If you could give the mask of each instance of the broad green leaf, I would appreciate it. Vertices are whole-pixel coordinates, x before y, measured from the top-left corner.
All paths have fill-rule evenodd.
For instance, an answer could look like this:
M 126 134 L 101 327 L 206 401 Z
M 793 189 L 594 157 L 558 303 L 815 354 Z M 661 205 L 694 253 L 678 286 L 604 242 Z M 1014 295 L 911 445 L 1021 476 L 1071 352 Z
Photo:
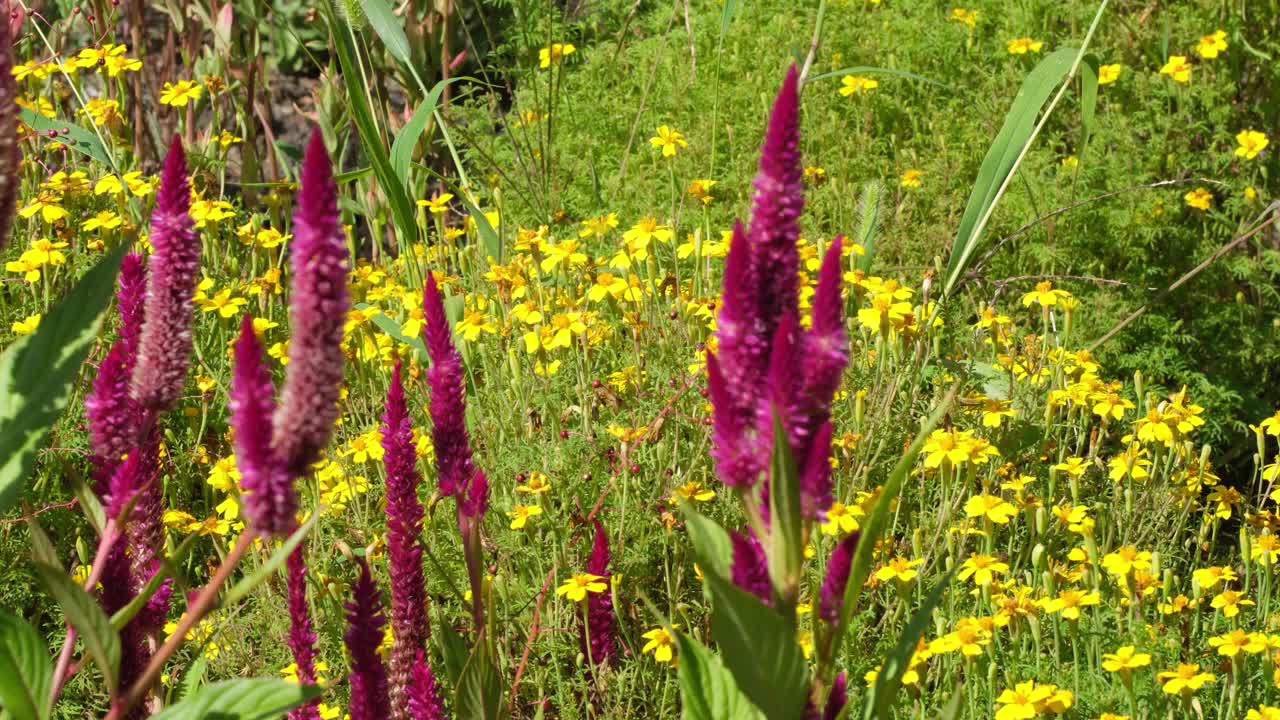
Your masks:
M 682 713 L 683 720 L 764 720 L 761 712 L 740 690 L 733 677 L 716 656 L 698 641 L 682 633 L 675 633 L 679 651 L 678 678 L 680 685 Z M 792 717 L 799 717 L 798 708 Z
M 879 181 L 871 180 L 864 183 L 856 213 L 857 231 L 852 241 L 864 247 L 864 254 L 855 259 L 856 268 L 869 273 L 876 253 L 876 243 L 880 222 L 883 187 Z
M 434 114 L 440 96 L 448 85 L 459 80 L 468 79 L 463 76 L 455 76 L 438 82 L 430 91 L 409 120 L 397 135 L 392 145 L 390 157 L 392 166 L 397 176 L 405 187 L 409 187 L 409 171 L 415 147 L 428 122 Z M 367 3 L 381 0 L 366 0 Z
M 875 718 L 882 720 L 889 718 L 893 700 L 902 684 L 902 679 L 909 667 L 910 660 L 916 649 L 918 641 L 923 635 L 952 578 L 954 571 L 948 573 L 938 582 L 924 602 L 915 612 L 891 653 L 885 658 L 864 706 L 864 720 Z
M 486 254 L 496 259 L 500 262 L 503 261 L 503 247 L 499 236 L 486 216 L 478 209 L 464 191 L 460 191 L 458 196 L 466 207 L 470 216 L 475 223 L 479 234 L 485 248 Z
M 105 684 L 109 692 L 115 693 L 117 688 L 118 670 L 122 652 L 120 639 L 99 603 L 61 569 L 35 561 L 34 566 L 37 577 L 63 610 L 67 621 L 77 631 L 87 653 L 103 674 Z
M 802 513 L 797 465 L 792 455 L 788 434 L 776 409 L 773 413 L 773 449 L 771 463 L 769 495 L 771 526 L 766 545 L 770 578 L 782 604 L 779 609 L 784 613 L 793 609 L 797 598 L 803 563 Z
M 100 500 L 89 485 L 84 480 L 84 476 L 73 470 L 66 474 L 66 478 L 71 485 L 71 489 L 77 500 L 77 504 L 84 516 L 96 533 L 100 536 L 105 527 L 105 512 Z
M 504 688 L 499 672 L 490 654 L 486 641 L 482 637 L 477 643 L 474 651 L 464 667 L 458 680 L 454 706 L 456 714 L 465 720 L 497 720 L 504 717 L 502 697 Z
M 1078 155 L 1082 158 L 1094 129 L 1099 85 L 1098 80 L 1099 64 L 1097 58 L 1091 54 L 1085 56 L 1080 64 L 1081 74 L 1081 140 Z
M 407 246 L 418 238 L 418 230 L 414 209 L 405 189 L 392 167 L 386 148 L 369 104 L 369 98 L 363 70 L 359 65 L 351 29 L 344 23 L 332 16 L 336 11 L 327 3 L 329 11 L 329 23 L 334 46 L 347 96 L 350 113 L 361 141 L 361 146 L 370 161 L 377 179 L 391 206 L 392 219 L 403 241 Z
M 683 509 L 689 534 L 701 567 L 708 568 L 723 577 L 730 577 L 732 558 L 732 545 L 728 532 L 717 523 L 699 512 L 691 503 L 683 503 Z
M 730 28 L 738 7 L 738 0 L 724 0 L 720 19 L 719 32 L 719 42 L 722 43 Z
M 979 224 L 998 199 L 1001 190 L 1023 151 L 1031 141 L 1040 110 L 1067 76 L 1080 52 L 1078 48 L 1066 47 L 1049 54 L 1034 68 L 1024 81 L 1007 114 L 1003 125 L 985 156 L 958 228 L 951 252 L 943 292 L 948 296 L 958 282 L 981 240 Z
M 712 635 L 718 645 L 722 660 L 734 678 L 739 689 L 771 720 L 795 720 L 804 706 L 809 686 L 808 668 L 797 641 L 797 628 L 794 612 L 784 615 L 767 606 L 753 595 L 741 589 L 717 573 L 704 569 L 704 578 L 711 591 L 713 601 L 712 618 Z
M 151 720 L 272 720 L 282 717 L 291 709 L 319 696 L 323 689 L 315 685 L 303 685 L 285 680 L 268 678 L 245 678 L 214 683 L 201 688 L 189 697 L 153 716 Z
M 0 512 L 6 510 L 17 500 L 34 466 L 39 445 L 48 431 L 63 413 L 74 381 L 97 335 L 102 314 L 111 298 L 117 272 L 128 244 L 122 244 L 91 268 L 64 299 L 42 321 L 34 333 L 15 340 L 0 356 Z
M 919 81 L 947 89 L 953 89 L 949 85 L 918 74 L 900 70 L 871 66 L 854 66 L 820 74 L 809 78 L 808 82 L 834 77 L 848 75 L 884 75 Z
M 27 524 L 31 535 L 32 557 L 36 561 L 61 569 L 61 565 L 56 548 L 51 540 L 40 524 L 36 516 L 32 515 L 27 518 Z
M 950 408 L 955 397 L 956 389 L 954 385 L 922 425 L 911 445 L 897 463 L 883 486 L 872 511 L 862 524 L 861 533 L 851 566 L 850 576 L 844 592 L 840 618 L 835 631 L 833 646 L 839 648 L 850 617 L 854 612 L 861 591 L 871 570 L 873 552 L 889 520 L 890 509 L 928 436 Z
M 393 12 L 390 5 L 384 0 L 360 0 L 366 16 L 372 28 L 387 47 L 388 51 L 401 63 L 407 66 L 411 66 L 411 57 L 409 41 L 404 31 L 402 22 Z
M 312 512 L 306 522 L 297 528 L 260 568 L 234 585 L 224 596 L 222 602 L 223 606 L 231 606 L 241 600 L 278 571 L 285 563 L 287 558 L 317 524 L 321 513 L 317 510 Z
M 21 618 L 0 609 L 0 707 L 15 720 L 43 720 L 49 717 L 49 697 L 52 686 L 53 664 L 43 640 L 33 628 Z
M 43 135 L 52 130 L 59 135 L 57 141 L 109 167 L 114 167 L 111 157 L 96 134 L 75 123 L 57 118 L 50 118 L 26 108 L 20 108 L 21 121 Z
M 456 686 L 467 663 L 469 650 L 465 641 L 442 612 L 437 619 L 433 635 L 436 639 L 445 665 L 445 670 L 449 681 Z

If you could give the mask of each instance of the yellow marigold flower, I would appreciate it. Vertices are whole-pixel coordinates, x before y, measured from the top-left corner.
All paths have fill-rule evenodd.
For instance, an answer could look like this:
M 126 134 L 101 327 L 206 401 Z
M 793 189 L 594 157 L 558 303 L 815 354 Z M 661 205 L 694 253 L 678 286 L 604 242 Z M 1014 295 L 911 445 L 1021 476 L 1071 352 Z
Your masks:
M 965 505 L 966 515 L 971 518 L 985 518 L 997 524 L 1007 524 L 1017 513 L 1017 508 L 998 496 L 981 494 L 969 498 Z
M 1054 288 L 1051 281 L 1043 281 L 1038 283 L 1033 290 L 1024 294 L 1021 299 L 1021 304 L 1026 307 L 1036 304 L 1046 307 L 1057 305 L 1060 299 L 1072 297 L 1068 291 Z
M 497 334 L 497 324 L 488 316 L 481 311 L 471 310 L 466 312 L 462 318 L 455 324 L 455 333 L 472 343 L 477 340 L 481 332 L 492 334 Z
M 999 707 L 995 714 L 995 720 L 1030 720 L 1047 709 L 1047 703 L 1053 699 L 1058 690 L 1054 685 L 1038 685 L 1033 681 L 1026 681 L 1009 688 L 1004 689 L 995 701 Z M 1069 707 L 1071 695 L 1068 691 L 1066 703 Z
M 957 577 L 963 581 L 972 578 L 974 583 L 979 586 L 989 584 L 994 580 L 996 575 L 1008 572 L 1009 568 L 1008 564 L 1000 561 L 993 556 L 984 554 L 976 554 L 967 558 L 962 565 Z
M 898 556 L 890 560 L 874 574 L 875 578 L 882 582 L 893 581 L 907 583 L 914 579 L 918 574 L 915 568 L 924 563 L 921 559 L 911 560 Z
M 1123 546 L 1103 557 L 1102 564 L 1107 571 L 1117 578 L 1124 578 L 1134 571 L 1149 571 L 1151 567 L 1152 552 L 1140 551 L 1132 546 Z
M 975 29 L 979 11 L 960 7 L 953 7 L 948 14 L 948 21 L 958 23 L 964 25 L 970 30 Z
M 862 507 L 858 505 L 849 506 L 836 500 L 826 512 L 826 520 L 822 525 L 822 532 L 827 535 L 838 536 L 854 532 L 860 528 L 859 517 L 865 516 L 865 512 Z
M 1266 705 L 1261 705 L 1256 709 L 1251 709 L 1247 711 L 1246 720 L 1280 720 L 1280 708 Z
M 537 505 L 529 505 L 517 504 L 506 514 L 511 518 L 510 529 L 518 530 L 525 527 L 530 517 L 542 514 L 542 508 Z
M 419 207 L 425 207 L 432 214 L 443 214 L 448 208 L 448 203 L 454 196 L 450 193 L 436 193 L 431 199 L 420 199 L 415 202 Z
M 656 661 L 663 664 L 674 665 L 676 660 L 675 655 L 676 641 L 671 631 L 660 627 L 648 631 L 641 636 L 648 641 L 642 648 L 642 653 L 651 653 Z
M 1207 188 L 1201 187 L 1197 187 L 1184 195 L 1184 200 L 1187 206 L 1198 210 L 1205 211 L 1212 207 L 1214 200 L 1212 193 Z
M 1192 67 L 1185 56 L 1175 55 L 1170 57 L 1166 63 L 1161 68 L 1159 72 L 1163 75 L 1167 75 L 1176 82 L 1181 83 L 1188 83 L 1191 77 Z
M 1251 606 L 1255 604 L 1252 600 L 1244 598 L 1242 594 L 1234 590 L 1229 589 L 1225 589 L 1211 599 L 1211 607 L 1222 611 L 1224 616 L 1228 618 L 1232 618 L 1238 615 L 1242 606 Z
M 901 174 L 900 179 L 900 186 L 906 188 L 920 188 L 922 184 L 923 171 L 916 169 L 908 169 Z
M 1102 665 L 1105 671 L 1123 674 L 1127 674 L 1133 670 L 1142 667 L 1149 666 L 1151 662 L 1151 655 L 1146 653 L 1137 653 L 1135 646 L 1122 646 L 1113 653 L 1104 653 Z
M 539 52 L 539 66 L 543 69 L 549 68 L 553 64 L 559 64 L 562 60 L 576 51 L 576 47 L 570 43 L 553 43 L 547 47 L 541 48 Z
M 529 494 L 538 495 L 544 494 L 550 491 L 551 485 L 545 474 L 539 471 L 532 471 L 529 475 L 525 483 L 516 487 L 517 491 Z
M 842 77 L 839 92 L 842 96 L 850 97 L 856 94 L 868 92 L 878 86 L 878 82 L 874 79 L 863 76 L 849 74 Z
M 1249 160 L 1253 159 L 1269 145 L 1269 139 L 1264 133 L 1250 129 L 1244 129 L 1237 134 L 1236 138 L 1238 146 L 1235 151 L 1235 155 Z
M 1174 670 L 1157 673 L 1157 680 L 1162 684 L 1162 688 L 1165 693 L 1175 695 L 1190 695 L 1208 683 L 1215 681 L 1216 676 L 1207 672 L 1201 672 L 1199 664 L 1183 664 L 1178 665 Z
M 1029 37 L 1020 37 L 1007 42 L 1007 50 L 1009 54 L 1016 55 L 1023 55 L 1029 53 L 1037 53 L 1041 51 L 1043 45 L 1043 41 L 1036 41 Z
M 1087 462 L 1084 458 L 1076 457 L 1069 457 L 1064 461 L 1053 466 L 1054 469 L 1074 478 L 1079 478 L 1083 476 L 1089 466 Z
M 820 186 L 826 183 L 828 176 L 827 171 L 823 168 L 819 166 L 811 166 L 804 166 L 803 173 L 803 179 L 808 183 L 814 186 Z
M 1257 654 L 1267 650 L 1267 635 L 1260 633 L 1250 633 L 1238 628 L 1224 634 L 1209 638 L 1209 645 L 1217 649 L 1219 655 L 1233 657 L 1241 653 L 1250 654 Z
M 1108 418 L 1114 420 L 1122 420 L 1126 411 L 1135 408 L 1134 403 L 1122 397 L 1115 392 L 1107 392 L 1094 397 L 1095 402 L 1091 411 L 1102 418 Z
M 1107 85 L 1116 82 L 1121 74 L 1122 68 L 1122 64 L 1108 64 L 1104 65 L 1100 65 L 1098 69 L 1098 81 L 1099 85 Z
M 610 230 L 618 227 L 617 212 L 609 212 L 599 216 L 582 221 L 582 227 L 579 231 L 579 237 L 589 237 L 594 236 L 598 238 L 608 233 Z
M 1196 52 L 1201 58 L 1208 59 L 1214 59 L 1218 57 L 1220 53 L 1228 48 L 1228 44 L 1226 40 L 1226 32 L 1223 30 L 1218 30 L 1208 35 L 1202 36 L 1199 40 L 1196 47 Z
M 1276 564 L 1277 560 L 1280 560 L 1280 540 L 1268 531 L 1253 537 L 1251 545 L 1251 558 L 1268 568 Z
M 691 502 L 706 502 L 712 500 L 715 496 L 715 492 L 712 490 L 703 486 L 701 482 L 696 480 L 690 480 L 675 488 L 669 499 L 669 504 L 674 505 L 678 505 L 680 501 Z
M 1081 608 L 1100 604 L 1100 593 L 1070 589 L 1060 591 L 1056 598 L 1046 600 L 1043 604 L 1044 609 L 1050 613 L 1061 614 L 1064 619 L 1073 621 L 1079 619 Z
M 25 319 L 13 322 L 11 326 L 11 331 L 17 335 L 22 336 L 29 335 L 37 330 L 43 314 L 37 313 L 27 316 Z
M 1211 590 L 1221 583 L 1229 583 L 1237 579 L 1237 575 L 1231 566 L 1212 566 L 1195 570 L 1192 575 L 1193 579 L 1199 586 L 1202 591 Z
M 203 86 L 191 80 L 182 80 L 177 83 L 165 82 L 160 95 L 161 104 L 177 107 L 186 107 L 188 103 L 198 100 L 202 96 Z
M 651 146 L 661 149 L 662 157 L 675 157 L 678 148 L 686 148 L 688 144 L 683 134 L 667 125 L 660 125 L 656 131 L 656 135 L 649 139 Z
M 698 200 L 705 206 L 709 205 L 715 200 L 711 190 L 718 182 L 710 179 L 695 179 L 691 180 L 686 190 L 688 194 Z

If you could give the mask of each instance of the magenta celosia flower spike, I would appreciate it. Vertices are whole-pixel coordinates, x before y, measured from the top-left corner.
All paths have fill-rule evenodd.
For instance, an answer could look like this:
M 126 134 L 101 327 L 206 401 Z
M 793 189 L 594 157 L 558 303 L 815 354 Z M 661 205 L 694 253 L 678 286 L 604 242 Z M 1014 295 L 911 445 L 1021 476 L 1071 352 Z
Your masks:
M 383 639 L 384 618 L 380 608 L 381 599 L 366 562 L 361 558 L 356 558 L 361 574 L 352 588 L 353 599 L 346 604 L 347 628 L 344 639 L 350 660 L 350 701 L 348 709 L 351 720 L 386 720 L 390 713 L 386 672 L 376 650 Z
M 586 626 L 579 631 L 580 647 L 585 656 L 590 651 L 589 657 L 596 664 L 612 665 L 617 653 L 616 632 L 611 590 L 587 595 Z M 612 586 L 609 566 L 610 556 L 607 534 L 601 522 L 597 518 L 594 522 L 594 536 L 592 552 L 586 567 L 587 573 L 599 576 L 606 585 Z
M 241 506 L 248 528 L 266 535 L 287 536 L 296 526 L 297 500 L 293 479 L 271 446 L 273 415 L 275 411 L 274 388 L 261 344 L 249 315 L 245 314 L 242 318 L 240 333 L 234 345 L 234 366 L 229 399 L 236 463 L 241 475 L 240 485 L 244 492 L 241 499 Z
M 140 253 L 129 253 L 123 257 L 118 279 L 119 285 L 116 293 L 118 314 L 120 318 L 120 338 L 131 358 L 136 355 L 143 325 L 147 275 L 145 261 Z
M 773 606 L 773 592 L 769 577 L 766 555 L 763 547 L 751 528 L 746 528 L 743 533 L 730 531 L 732 549 L 731 572 L 731 581 L 740 588 L 754 595 L 767 605 Z
M 433 441 L 437 462 L 439 491 L 446 496 L 455 496 L 465 489 L 475 472 L 469 438 L 465 422 L 465 384 L 461 357 L 453 344 L 441 296 L 433 275 L 428 272 L 424 292 L 425 341 L 432 364 L 428 374 L 428 382 L 431 392 L 430 413 L 433 425 Z
M 327 444 L 339 413 L 338 402 L 343 376 L 343 330 L 349 308 L 347 283 L 348 254 L 337 206 L 337 192 L 331 163 L 319 129 L 314 130 L 304 155 L 291 246 L 290 340 L 287 371 L 274 425 L 273 446 L 288 471 L 296 477 L 305 474 Z
M 18 93 L 15 79 L 13 75 L 12 32 L 8 18 L 0 18 L 0 51 L 0 248 L 4 247 L 9 237 L 20 187 L 19 170 L 21 158 L 17 128 L 19 109 L 17 103 Z
M 391 590 L 391 620 L 393 639 L 389 660 L 389 672 L 392 720 L 407 720 L 411 719 L 409 693 L 414 683 L 414 666 L 422 652 L 429 634 L 424 577 L 422 570 L 422 548 L 417 540 L 422 528 L 424 512 L 417 493 L 422 479 L 417 467 L 417 456 L 401 376 L 401 364 L 396 362 L 386 399 L 382 430 L 383 459 L 386 472 L 386 505 L 387 525 L 386 538 Z
M 446 716 L 440 690 L 432 670 L 426 659 L 424 654 L 420 651 L 412 668 L 411 680 L 408 690 L 408 707 L 410 720 L 446 720 Z
M 836 720 L 844 709 L 848 701 L 847 678 L 845 671 L 840 671 L 835 675 L 824 712 L 821 720 Z
M 846 536 L 836 545 L 828 562 L 826 575 L 820 589 L 818 612 L 818 617 L 829 624 L 837 623 L 843 607 L 844 596 L 851 569 L 851 565 L 860 537 L 857 531 Z
M 312 628 L 306 594 L 306 570 L 303 545 L 299 545 L 286 557 L 288 599 L 290 626 L 287 641 L 295 663 L 298 682 L 302 684 L 312 684 L 316 682 L 315 664 L 316 650 L 316 636 Z M 289 720 L 320 720 L 317 698 L 290 711 L 288 716 Z
M 778 311 L 797 307 L 799 259 L 796 244 L 800 234 L 798 220 L 804 206 L 803 169 L 799 151 L 799 94 L 797 69 L 793 64 L 789 69 L 773 105 L 761 151 L 758 172 L 754 180 L 753 210 L 749 229 L 758 301 L 765 338 L 774 330 L 769 317 L 776 318 Z
M 151 216 L 149 241 L 153 249 L 149 260 L 143 323 L 138 350 L 138 360 L 132 379 L 132 396 L 143 408 L 154 413 L 168 409 L 178 400 L 185 382 L 192 346 L 193 298 L 199 278 L 200 247 L 189 212 L 191 189 L 181 140 L 176 135 L 165 158 L 155 206 Z

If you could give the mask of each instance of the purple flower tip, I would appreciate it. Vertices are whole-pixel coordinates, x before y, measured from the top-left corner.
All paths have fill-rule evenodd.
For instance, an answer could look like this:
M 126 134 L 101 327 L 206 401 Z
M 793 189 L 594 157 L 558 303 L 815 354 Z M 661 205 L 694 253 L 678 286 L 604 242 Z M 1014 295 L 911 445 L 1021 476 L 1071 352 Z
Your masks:
M 337 206 L 337 192 L 330 160 L 319 129 L 312 134 L 303 159 L 291 247 L 290 347 L 288 368 L 275 421 L 273 444 L 291 475 L 303 476 L 327 444 L 339 413 L 338 402 L 343 376 L 343 330 L 350 304 L 347 287 L 348 254 Z
M 432 670 L 423 653 L 419 652 L 412 667 L 410 683 L 408 687 L 408 717 L 412 720 L 446 720 L 446 716 L 440 690 Z
M 858 545 L 860 534 L 854 531 L 842 539 L 836 546 L 828 562 L 826 575 L 820 589 L 818 616 L 829 624 L 836 624 L 843 608 L 844 596 L 849 578 L 853 557 Z
M 242 317 L 240 332 L 234 346 L 234 370 L 230 392 L 230 409 L 237 466 L 241 474 L 242 508 L 249 528 L 267 535 L 288 535 L 296 525 L 297 499 L 291 476 L 273 451 L 271 444 L 274 404 L 274 388 L 264 356 L 262 345 L 253 327 L 252 318 L 247 314 Z
M 465 422 L 465 382 L 461 357 L 453 344 L 441 296 L 433 275 L 428 272 L 424 290 L 425 341 L 432 363 L 427 380 L 431 391 L 430 413 L 433 426 L 432 436 L 437 460 L 437 481 L 441 495 L 457 496 L 477 473 L 473 463 L 472 453 Z
M 836 720 L 848 702 L 847 677 L 845 671 L 840 671 L 835 675 L 823 715 L 821 720 Z
M 132 395 L 141 406 L 150 411 L 157 412 L 170 408 L 180 396 L 186 377 L 192 345 L 193 297 L 199 278 L 199 264 L 201 251 L 190 214 L 190 186 L 182 145 L 176 136 L 165 161 L 155 206 L 150 219 L 151 232 L 149 238 L 153 250 L 149 263 L 142 327 L 138 344 L 138 360 L 132 379 Z
M 767 559 L 762 545 L 751 530 L 747 529 L 744 533 L 731 531 L 730 536 L 732 548 L 731 578 L 733 583 L 742 589 L 754 595 L 767 605 L 773 606 L 773 593 L 768 574 Z
M 581 628 L 579 635 L 580 645 L 584 655 L 589 651 L 591 661 L 597 664 L 612 665 L 617 653 L 616 628 L 611 591 L 588 595 L 585 626 Z M 594 536 L 592 550 L 585 572 L 601 577 L 603 582 L 610 585 L 611 574 L 609 568 L 610 554 L 607 534 L 601 522 L 597 518 L 594 522 Z
M 345 605 L 348 625 L 344 640 L 350 659 L 350 702 L 348 711 L 352 720 L 386 720 L 390 714 L 390 709 L 386 671 L 376 651 L 383 637 L 384 618 L 381 611 L 381 598 L 366 562 L 361 558 L 356 558 L 361 573 L 352 589 L 352 600 Z

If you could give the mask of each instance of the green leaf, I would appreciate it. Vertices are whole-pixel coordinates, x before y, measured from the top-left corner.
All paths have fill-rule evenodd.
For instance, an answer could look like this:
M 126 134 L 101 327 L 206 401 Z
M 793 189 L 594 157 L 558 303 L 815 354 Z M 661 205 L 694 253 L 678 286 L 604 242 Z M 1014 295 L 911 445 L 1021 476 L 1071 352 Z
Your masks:
M 679 649 L 678 679 L 680 684 L 682 715 L 683 720 L 762 720 L 763 716 L 758 708 L 744 695 L 720 660 L 698 641 L 682 633 L 675 633 Z M 798 716 L 799 710 L 795 710 L 792 717 Z
M 774 410 L 772 415 L 773 425 L 773 449 L 771 463 L 769 498 L 772 522 L 766 546 L 769 574 L 775 590 L 782 603 L 779 609 L 785 613 L 793 609 L 798 595 L 803 563 L 802 515 L 799 484 L 799 472 L 791 451 L 789 437 L 778 413 Z
M 401 63 L 407 66 L 411 66 L 411 55 L 409 42 L 400 19 L 394 15 L 390 5 L 383 0 L 360 0 L 366 16 L 372 28 L 386 46 L 389 52 Z
M 980 224 L 999 198 L 1001 190 L 1033 136 L 1040 110 L 1069 73 L 1081 51 L 1067 46 L 1047 56 L 1029 73 L 1016 95 L 1002 127 L 985 156 L 960 222 L 950 255 L 943 292 L 948 296 L 968 266 L 969 261 L 981 241 Z
M 875 256 L 877 235 L 879 230 L 883 188 L 878 180 L 871 180 L 864 183 L 856 213 L 857 223 L 857 231 L 852 240 L 864 248 L 864 254 L 856 258 L 856 268 L 864 272 L 869 272 Z
M 291 709 L 319 696 L 323 689 L 315 685 L 303 685 L 285 680 L 268 678 L 245 678 L 214 683 L 201 688 L 189 697 L 153 716 L 151 720 L 273 720 L 281 717 Z
M 66 478 L 70 484 L 72 492 L 76 497 L 79 508 L 96 533 L 100 536 L 105 528 L 105 512 L 101 502 L 90 486 L 85 482 L 82 474 L 73 470 L 66 474 Z
M 42 321 L 36 331 L 13 342 L 0 356 L 0 512 L 6 510 L 17 500 L 34 466 L 38 447 L 48 431 L 63 413 L 74 381 L 97 335 L 102 313 L 111 298 L 117 272 L 128 244 L 122 244 L 91 268 L 64 299 Z
M 683 509 L 686 520 L 686 526 L 701 566 L 707 568 L 723 577 L 731 576 L 732 546 L 728 532 L 717 523 L 699 512 L 691 503 L 683 503 Z
M 866 697 L 864 709 L 864 720 L 875 718 L 883 720 L 889 717 L 892 702 L 902 684 L 902 679 L 909 667 L 910 660 L 916 649 L 918 640 L 922 637 L 932 617 L 932 613 L 939 603 L 954 574 L 954 570 L 937 583 L 924 602 L 913 615 L 911 620 L 901 634 L 893 650 L 884 660 L 871 691 Z
M 890 509 L 928 436 L 950 408 L 957 390 L 954 384 L 947 394 L 922 425 L 914 440 L 895 466 L 888 479 L 884 484 L 871 512 L 862 524 L 861 533 L 853 559 L 849 578 L 844 593 L 840 618 L 835 631 L 833 646 L 840 648 L 843 634 L 856 607 L 859 595 L 871 570 L 873 552 L 886 527 L 890 514 Z
M 52 131 L 58 133 L 57 141 L 109 167 L 114 167 L 114 163 L 99 137 L 94 133 L 75 123 L 55 118 L 50 118 L 26 108 L 20 108 L 20 116 L 22 121 L 42 135 Z
M 329 9 L 329 23 L 352 118 L 361 141 L 361 146 L 372 165 L 379 184 L 389 201 L 394 224 L 406 246 L 412 243 L 418 236 L 418 230 L 415 213 L 405 188 L 395 173 L 369 104 L 368 89 L 365 82 L 363 69 L 358 65 L 357 55 L 351 31 L 347 25 L 334 17 L 335 11 L 331 4 L 326 3 Z
M 797 641 L 797 628 L 794 612 L 784 615 L 767 606 L 753 595 L 739 588 L 719 574 L 705 569 L 704 577 L 713 597 L 712 635 L 719 647 L 720 655 L 742 692 L 771 720 L 794 720 L 803 709 L 809 685 L 808 669 Z
M 1081 140 L 1078 155 L 1082 159 L 1095 125 L 1096 109 L 1099 85 L 1098 80 L 1099 64 L 1097 58 L 1091 54 L 1085 56 L 1080 64 L 1081 72 Z
M 118 672 L 121 656 L 121 643 L 107 616 L 97 601 L 61 569 L 35 561 L 34 566 L 37 577 L 61 607 L 69 624 L 77 631 L 87 653 L 103 673 L 104 682 L 109 692 L 113 694 L 117 691 Z
M 32 515 L 26 519 L 31 536 L 32 556 L 34 560 L 61 569 L 61 565 L 56 548 L 36 517 Z
M 720 19 L 719 32 L 719 42 L 722 43 L 728 32 L 732 24 L 733 19 L 736 13 L 738 4 L 738 0 L 724 0 Z
M 43 720 L 49 716 L 49 698 L 52 686 L 53 665 L 42 639 L 34 629 L 21 618 L 0 609 L 0 706 L 15 720 Z
M 434 635 L 444 661 L 446 673 L 450 682 L 456 686 L 467 663 L 469 650 L 465 641 L 442 612 L 437 619 Z
M 171 702 L 175 702 L 192 696 L 199 690 L 200 684 L 203 680 L 207 669 L 208 661 L 208 655 L 202 652 L 183 673 L 177 696 Z
M 478 232 L 488 255 L 495 258 L 500 262 L 503 260 L 503 246 L 497 233 L 488 219 L 474 204 L 463 189 L 458 195 L 467 209 L 470 216 L 476 224 Z
M 502 698 L 504 689 L 498 669 L 490 656 L 487 644 L 481 637 L 477 642 L 474 651 L 462 671 L 458 681 L 454 706 L 459 717 L 465 720 L 497 720 L 504 716 Z
M 258 570 L 244 578 L 225 593 L 222 602 L 222 606 L 231 606 L 241 600 L 278 571 L 285 563 L 287 558 L 317 524 L 321 513 L 317 510 L 312 512 L 306 522 L 297 528 L 291 535 Z
M 853 66 L 821 74 L 808 78 L 809 82 L 838 76 L 851 75 L 885 75 L 924 82 L 933 85 L 950 90 L 954 88 L 946 84 L 918 74 L 900 70 L 871 66 Z
M 447 86 L 459 80 L 470 79 L 463 76 L 455 76 L 437 82 L 419 106 L 409 121 L 398 133 L 392 145 L 390 157 L 393 169 L 400 181 L 407 187 L 409 186 L 409 172 L 413 152 L 419 139 L 427 124 L 435 112 L 438 99 Z M 368 2 L 380 2 L 380 0 L 364 0 Z

